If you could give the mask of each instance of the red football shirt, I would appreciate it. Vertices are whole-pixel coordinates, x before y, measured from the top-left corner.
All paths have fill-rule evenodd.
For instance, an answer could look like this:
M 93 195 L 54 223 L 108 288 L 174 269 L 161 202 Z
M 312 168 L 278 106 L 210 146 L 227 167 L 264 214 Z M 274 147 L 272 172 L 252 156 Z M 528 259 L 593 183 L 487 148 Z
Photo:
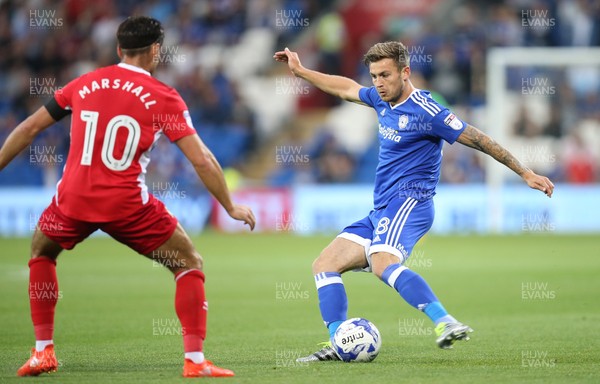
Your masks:
M 75 219 L 92 222 L 106 222 L 128 216 L 148 202 L 151 197 L 145 182 L 146 169 L 150 161 L 150 152 L 159 138 L 164 134 L 171 142 L 195 133 L 186 104 L 176 90 L 153 78 L 150 73 L 136 66 L 121 64 L 101 68 L 77 78 L 55 93 L 55 99 L 61 108 L 72 110 L 72 116 L 69 151 L 62 178 L 57 184 L 56 202 L 64 214 Z

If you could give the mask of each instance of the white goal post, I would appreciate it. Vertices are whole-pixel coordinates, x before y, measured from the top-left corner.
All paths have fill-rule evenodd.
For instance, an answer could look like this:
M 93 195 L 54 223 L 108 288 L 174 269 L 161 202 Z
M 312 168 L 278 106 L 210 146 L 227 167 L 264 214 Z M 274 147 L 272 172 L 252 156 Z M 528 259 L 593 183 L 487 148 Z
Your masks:
M 507 105 L 509 101 L 510 93 L 506 86 L 507 82 L 507 70 L 508 66 L 533 67 L 558 67 L 589 66 L 600 68 L 600 48 L 553 48 L 510 47 L 506 48 L 491 48 L 487 54 L 487 76 L 486 80 L 487 118 L 486 131 L 500 143 L 507 143 L 510 139 L 507 124 Z M 504 167 L 499 167 L 495 160 L 487 157 L 485 164 L 486 172 L 486 182 L 489 193 L 489 201 L 490 227 L 493 232 L 499 232 L 502 227 L 502 220 L 503 214 L 501 204 L 496 204 L 499 200 L 499 194 L 509 171 Z

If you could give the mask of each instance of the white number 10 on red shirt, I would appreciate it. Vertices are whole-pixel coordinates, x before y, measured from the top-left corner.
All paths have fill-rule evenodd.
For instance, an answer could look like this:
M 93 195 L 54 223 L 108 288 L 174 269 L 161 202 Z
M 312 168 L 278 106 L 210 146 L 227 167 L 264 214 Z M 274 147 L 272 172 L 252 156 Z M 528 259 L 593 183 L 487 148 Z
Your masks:
M 131 165 L 137 149 L 141 135 L 141 131 L 139 123 L 132 117 L 127 115 L 117 115 L 108 122 L 105 136 L 101 151 L 101 158 L 106 167 L 115 171 L 124 171 Z M 82 110 L 80 115 L 82 120 L 86 122 L 85 135 L 82 158 L 80 163 L 87 166 L 91 165 L 99 114 L 98 112 Z M 119 160 L 114 157 L 114 149 L 118 132 L 122 128 L 127 129 L 127 137 L 122 156 Z

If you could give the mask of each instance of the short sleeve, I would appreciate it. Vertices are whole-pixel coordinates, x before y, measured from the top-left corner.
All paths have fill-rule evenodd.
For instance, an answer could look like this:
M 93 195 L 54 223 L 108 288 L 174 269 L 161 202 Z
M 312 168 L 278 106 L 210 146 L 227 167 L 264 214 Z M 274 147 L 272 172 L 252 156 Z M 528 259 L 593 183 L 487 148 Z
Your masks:
M 437 137 L 441 138 L 451 144 L 455 142 L 466 127 L 468 125 L 447 109 L 443 109 L 436 115 L 432 119 L 432 134 Z
M 379 96 L 375 88 L 376 87 L 364 87 L 359 90 L 359 97 L 362 102 L 372 107 L 374 107 L 376 104 L 379 98 Z
M 186 136 L 196 134 L 196 131 L 193 125 L 191 117 L 187 106 L 179 94 L 173 89 L 173 94 L 169 99 L 168 107 L 164 112 L 167 116 L 161 119 L 162 122 L 160 127 L 167 138 L 172 142 L 176 141 Z
M 72 95 L 79 79 L 80 78 L 76 78 L 63 87 L 58 89 L 54 93 L 54 97 L 59 107 L 65 110 L 71 109 L 72 105 Z

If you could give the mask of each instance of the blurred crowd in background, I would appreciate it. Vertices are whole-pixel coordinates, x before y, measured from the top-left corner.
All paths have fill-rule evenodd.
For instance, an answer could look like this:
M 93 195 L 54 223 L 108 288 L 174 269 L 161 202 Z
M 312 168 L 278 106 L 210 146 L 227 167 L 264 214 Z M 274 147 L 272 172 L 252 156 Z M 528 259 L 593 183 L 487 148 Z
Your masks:
M 151 15 L 163 23 L 166 33 L 163 55 L 155 76 L 178 90 L 188 105 L 196 129 L 223 165 L 242 177 L 250 185 L 282 186 L 294 183 L 372 183 L 377 159 L 376 115 L 371 115 L 371 135 L 359 151 L 347 147 L 336 132 L 325 127 L 329 119 L 321 119 L 309 133 L 296 132 L 304 117 L 319 110 L 323 115 L 343 107 L 338 101 L 302 83 L 280 81 L 287 77 L 285 65 L 273 62 L 271 53 L 286 46 L 299 51 L 305 66 L 354 78 L 364 85 L 370 86 L 369 70 L 361 64 L 364 52 L 377 41 L 401 40 L 412 54 L 412 80 L 416 87 L 431 90 L 435 99 L 454 110 L 459 117 L 485 130 L 486 87 L 486 50 L 495 47 L 596 47 L 600 45 L 600 3 L 592 0 L 427 1 L 291 0 L 152 0 L 143 2 L 128 0 L 0 1 L 0 138 L 1 142 L 19 122 L 50 99 L 54 91 L 72 79 L 95 68 L 117 63 L 115 30 L 128 14 Z M 558 182 L 589 183 L 600 181 L 600 67 L 510 67 L 507 86 L 514 112 L 507 116 L 506 128 L 516 140 L 539 140 L 529 148 L 548 148 L 545 153 L 529 153 L 530 163 Z M 54 186 L 59 178 L 69 146 L 69 117 L 44 132 L 0 177 L 0 185 Z M 149 168 L 149 188 L 153 182 L 175 181 L 190 193 L 203 190 L 193 172 L 175 146 L 164 140 L 155 148 Z M 485 176 L 482 156 L 459 145 L 445 146 L 441 183 L 484 182 Z M 283 110 L 279 119 L 267 119 L 281 100 L 291 98 L 293 106 Z M 288 91 L 274 92 L 278 80 Z M 253 83 L 259 98 L 252 96 Z M 45 151 L 45 161 L 36 161 Z M 344 133 L 352 135 L 352 125 Z

